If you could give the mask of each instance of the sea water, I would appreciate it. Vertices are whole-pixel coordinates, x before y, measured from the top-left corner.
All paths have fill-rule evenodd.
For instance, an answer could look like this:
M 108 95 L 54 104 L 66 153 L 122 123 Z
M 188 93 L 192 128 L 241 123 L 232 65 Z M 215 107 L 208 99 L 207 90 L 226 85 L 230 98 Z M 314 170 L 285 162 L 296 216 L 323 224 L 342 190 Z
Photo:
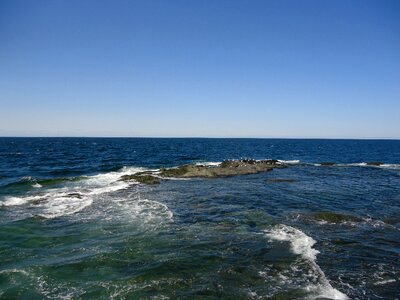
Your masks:
M 177 299 L 270 299 L 400 299 L 400 141 L 358 140 L 228 139 L 83 138 L 0 138 L 0 299 Z M 279 159 L 288 167 L 263 173 L 212 179 L 169 179 L 152 186 L 118 180 L 122 176 L 144 171 L 189 164 L 205 164 L 212 167 L 225 159 Z

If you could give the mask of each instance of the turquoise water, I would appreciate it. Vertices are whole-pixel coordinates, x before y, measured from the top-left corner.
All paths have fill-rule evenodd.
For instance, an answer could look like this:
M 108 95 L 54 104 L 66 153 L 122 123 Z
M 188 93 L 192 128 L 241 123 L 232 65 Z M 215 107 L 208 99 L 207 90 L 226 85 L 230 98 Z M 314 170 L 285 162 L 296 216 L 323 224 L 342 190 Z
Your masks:
M 397 299 L 400 292 L 400 141 L 309 140 L 249 139 L 142 139 L 0 138 L 0 299 L 223 299 Z M 207 163 L 240 158 L 273 158 L 286 161 L 290 167 L 265 173 L 214 179 L 165 180 L 160 185 L 148 186 L 118 181 L 120 176 L 144 170 L 176 166 L 189 163 Z M 327 161 L 337 163 L 331 167 L 318 164 Z M 383 164 L 370 166 L 364 163 L 378 161 Z

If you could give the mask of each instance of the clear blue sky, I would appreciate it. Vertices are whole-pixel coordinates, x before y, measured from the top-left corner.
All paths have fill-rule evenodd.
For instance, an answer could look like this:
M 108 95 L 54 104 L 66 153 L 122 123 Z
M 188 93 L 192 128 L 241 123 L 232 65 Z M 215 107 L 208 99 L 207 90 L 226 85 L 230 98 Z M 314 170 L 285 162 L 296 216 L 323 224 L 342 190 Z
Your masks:
M 17 1 L 0 1 L 0 135 L 25 136 L 149 136 L 270 137 L 383 138 L 400 138 L 400 1 L 377 0 L 373 1 L 283 1 L 183 0 L 101 1 L 79 0 Z

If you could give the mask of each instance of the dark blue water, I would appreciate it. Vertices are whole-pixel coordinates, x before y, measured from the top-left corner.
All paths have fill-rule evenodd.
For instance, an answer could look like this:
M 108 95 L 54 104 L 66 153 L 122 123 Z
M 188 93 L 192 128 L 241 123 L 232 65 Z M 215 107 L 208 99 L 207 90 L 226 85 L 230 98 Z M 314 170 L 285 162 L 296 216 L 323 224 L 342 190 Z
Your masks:
M 400 141 L 251 139 L 204 139 L 0 138 L 0 298 L 10 299 L 31 298 L 156 299 L 196 298 L 201 299 L 231 298 L 248 299 L 397 299 L 400 291 Z M 143 170 L 177 166 L 190 163 L 218 162 L 242 158 L 286 160 L 288 167 L 265 173 L 214 179 L 166 180 L 159 185 L 149 186 L 119 180 L 121 176 Z M 320 162 L 336 162 L 331 166 L 320 166 Z M 383 162 L 370 167 L 366 162 Z

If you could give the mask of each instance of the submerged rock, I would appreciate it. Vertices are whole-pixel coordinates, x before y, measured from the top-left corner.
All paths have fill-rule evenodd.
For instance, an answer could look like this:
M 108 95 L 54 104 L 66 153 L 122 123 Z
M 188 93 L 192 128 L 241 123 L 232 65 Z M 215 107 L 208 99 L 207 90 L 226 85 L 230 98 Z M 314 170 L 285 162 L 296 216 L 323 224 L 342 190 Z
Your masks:
M 281 168 L 285 166 L 275 160 L 249 160 L 228 160 L 224 161 L 219 165 L 215 166 L 193 165 L 185 165 L 174 168 L 160 170 L 160 175 L 164 177 L 191 178 L 189 177 L 203 177 L 207 178 L 224 177 L 238 175 L 253 174 L 263 172 L 270 171 L 274 168 Z
M 336 164 L 335 162 L 321 162 L 320 165 L 323 166 L 332 166 Z
M 74 192 L 76 193 L 70 193 L 63 197 L 72 197 L 81 199 L 82 198 L 82 194 L 78 193 Z
M 325 221 L 330 223 L 334 223 L 351 222 L 359 222 L 362 220 L 359 218 L 354 216 L 336 213 L 327 211 L 322 211 L 324 212 L 319 212 L 314 214 L 313 216 L 315 220 L 321 221 Z
M 385 164 L 382 162 L 377 161 L 374 161 L 370 162 L 365 163 L 369 166 L 379 166 Z
M 273 183 L 293 183 L 299 181 L 295 179 L 276 178 L 270 178 L 272 179 L 267 179 L 266 182 Z

